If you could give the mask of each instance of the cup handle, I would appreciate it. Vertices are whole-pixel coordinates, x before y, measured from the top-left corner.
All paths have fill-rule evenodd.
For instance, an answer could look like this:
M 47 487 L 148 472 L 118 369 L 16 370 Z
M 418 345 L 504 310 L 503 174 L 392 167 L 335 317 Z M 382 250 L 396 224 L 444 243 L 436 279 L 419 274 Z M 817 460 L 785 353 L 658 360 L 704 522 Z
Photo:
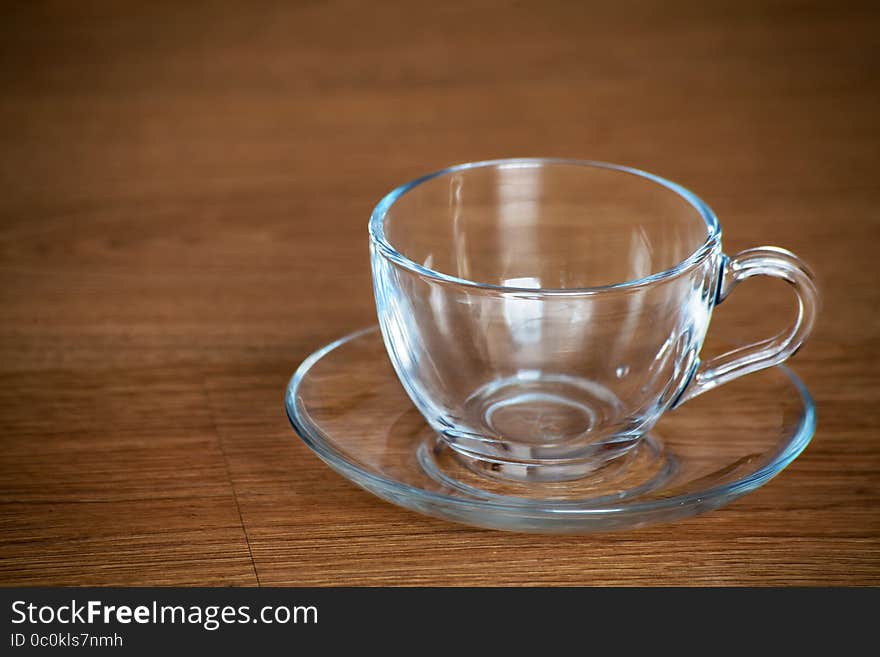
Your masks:
M 692 398 L 718 386 L 750 373 L 779 364 L 795 354 L 812 330 L 819 306 L 819 296 L 813 275 L 806 265 L 794 254 L 784 249 L 770 246 L 763 246 L 745 250 L 730 258 L 723 254 L 716 297 L 716 305 L 722 302 L 740 282 L 753 276 L 769 276 L 783 279 L 791 285 L 798 301 L 798 315 L 793 325 L 775 336 L 722 354 L 699 364 L 689 383 L 670 408 L 675 408 Z

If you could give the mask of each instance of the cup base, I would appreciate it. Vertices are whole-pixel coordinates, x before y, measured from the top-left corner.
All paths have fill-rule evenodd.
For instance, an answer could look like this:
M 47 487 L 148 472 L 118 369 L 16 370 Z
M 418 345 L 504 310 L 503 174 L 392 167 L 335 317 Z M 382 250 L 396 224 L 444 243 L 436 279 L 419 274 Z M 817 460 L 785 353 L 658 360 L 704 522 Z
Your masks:
M 452 488 L 463 494 L 484 496 L 489 495 L 498 500 L 516 500 L 519 505 L 529 500 L 537 504 L 554 499 L 557 503 L 582 502 L 589 499 L 599 503 L 645 495 L 665 485 L 676 472 L 676 462 L 666 452 L 662 444 L 648 434 L 629 444 L 626 450 L 603 462 L 592 460 L 588 463 L 567 463 L 554 466 L 543 464 L 535 466 L 527 465 L 496 464 L 455 451 L 442 436 L 434 434 L 428 430 L 420 435 L 419 444 L 416 451 L 418 466 L 424 474 L 442 486 Z
M 622 404 L 612 391 L 597 382 L 569 375 L 525 370 L 514 375 L 493 380 L 481 386 L 467 398 L 461 415 L 453 421 L 440 419 L 433 424 L 460 462 L 474 473 L 500 479 L 524 482 L 572 481 L 589 475 L 632 449 L 653 422 L 643 418 L 627 418 Z
M 557 482 L 572 481 L 587 477 L 634 449 L 641 439 L 640 435 L 619 437 L 591 446 L 589 457 L 577 459 L 528 461 L 522 460 L 510 460 L 488 456 L 482 453 L 474 453 L 464 448 L 458 443 L 450 440 L 445 436 L 447 444 L 457 460 L 471 471 L 481 476 L 517 482 Z
M 522 446 L 563 446 L 580 442 L 599 427 L 618 422 L 622 411 L 622 405 L 616 396 L 601 384 L 575 376 L 526 370 L 515 375 L 493 380 L 483 385 L 470 395 L 464 405 L 464 416 L 476 425 L 484 435 L 497 436 L 506 443 Z

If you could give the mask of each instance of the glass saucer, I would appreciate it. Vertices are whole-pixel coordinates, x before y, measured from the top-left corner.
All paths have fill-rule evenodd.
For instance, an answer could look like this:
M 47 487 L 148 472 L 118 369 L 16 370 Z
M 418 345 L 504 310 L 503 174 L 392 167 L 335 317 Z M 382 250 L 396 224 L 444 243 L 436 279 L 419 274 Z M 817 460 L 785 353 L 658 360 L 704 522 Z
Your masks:
M 335 471 L 383 499 L 412 510 L 453 521 L 486 528 L 540 533 L 579 533 L 628 528 L 687 517 L 715 509 L 763 485 L 793 461 L 808 444 L 815 430 L 815 409 L 808 390 L 793 372 L 781 365 L 743 378 L 688 402 L 678 410 L 665 414 L 658 425 L 633 449 L 583 479 L 568 482 L 526 483 L 487 477 L 465 468 L 430 428 L 404 392 L 389 361 L 377 326 L 347 336 L 313 353 L 299 366 L 286 391 L 286 407 L 291 423 L 308 446 Z

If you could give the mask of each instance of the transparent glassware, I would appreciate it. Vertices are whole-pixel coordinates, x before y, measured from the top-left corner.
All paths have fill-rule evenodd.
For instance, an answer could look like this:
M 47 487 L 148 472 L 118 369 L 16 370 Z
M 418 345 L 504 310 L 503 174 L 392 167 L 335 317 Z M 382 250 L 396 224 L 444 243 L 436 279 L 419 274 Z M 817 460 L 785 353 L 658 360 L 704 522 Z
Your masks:
M 784 470 L 808 445 L 816 425 L 816 410 L 807 389 L 794 373 L 781 364 L 740 379 L 687 403 L 680 411 L 665 413 L 655 428 L 626 453 L 588 476 L 570 480 L 547 482 L 488 477 L 470 467 L 426 421 L 403 390 L 390 362 L 378 327 L 372 327 L 340 338 L 310 354 L 296 369 L 285 394 L 287 416 L 304 443 L 334 471 L 381 498 L 402 507 L 455 522 L 501 530 L 543 533 L 581 533 L 635 528 L 659 522 L 666 522 L 713 511 L 760 487 Z
M 709 206 L 683 187 L 648 173 L 607 163 L 550 159 L 517 159 L 464 164 L 426 176 L 394 190 L 379 203 L 370 221 L 371 262 L 379 323 L 389 357 L 405 391 L 431 427 L 469 468 L 485 475 L 523 481 L 561 481 L 579 479 L 635 448 L 664 412 L 705 391 L 743 375 L 782 362 L 798 349 L 813 325 L 819 298 L 811 273 L 797 257 L 781 248 L 759 247 L 728 258 L 722 251 L 720 226 Z M 795 323 L 776 336 L 701 363 L 699 355 L 714 307 L 742 280 L 755 275 L 778 276 L 791 284 L 800 307 Z

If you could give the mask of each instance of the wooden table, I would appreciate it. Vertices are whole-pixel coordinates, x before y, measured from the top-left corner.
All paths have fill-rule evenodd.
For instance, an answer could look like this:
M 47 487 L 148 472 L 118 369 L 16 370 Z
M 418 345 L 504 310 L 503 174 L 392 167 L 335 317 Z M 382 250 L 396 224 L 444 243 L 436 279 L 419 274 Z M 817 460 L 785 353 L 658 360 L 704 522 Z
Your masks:
M 0 46 L 0 309 L 0 584 L 480 585 L 485 584 L 880 584 L 880 288 L 876 266 L 880 237 L 880 68 L 880 16 L 876 3 L 790 2 L 617 2 L 609 3 L 227 3 L 24 3 L 4 8 Z M 520 535 L 471 529 L 418 515 L 381 502 L 330 471 L 293 435 L 282 408 L 283 389 L 294 368 L 311 350 L 375 320 L 366 242 L 366 218 L 377 199 L 398 183 L 453 162 L 519 155 L 549 155 L 607 160 L 644 168 L 684 183 L 711 203 L 724 223 L 727 251 L 765 243 L 787 246 L 814 266 L 825 297 L 817 332 L 792 363 L 816 396 L 820 426 L 806 453 L 767 486 L 724 509 L 689 520 L 627 532 L 568 537 Z M 762 281 L 747 283 L 717 314 L 706 350 L 768 334 L 783 323 L 789 297 Z

